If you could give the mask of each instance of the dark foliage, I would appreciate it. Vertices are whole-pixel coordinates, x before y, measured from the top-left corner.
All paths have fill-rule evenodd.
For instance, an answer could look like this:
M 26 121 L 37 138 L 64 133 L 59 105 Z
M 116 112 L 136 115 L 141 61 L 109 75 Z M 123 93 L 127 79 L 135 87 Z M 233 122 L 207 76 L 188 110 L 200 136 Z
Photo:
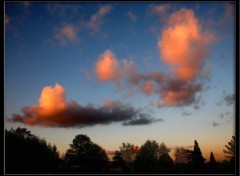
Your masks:
M 45 140 L 41 139 L 34 135 L 29 131 L 25 128 L 18 127 L 16 130 L 10 129 L 12 130 L 5 130 L 5 170 L 6 174 L 15 173 L 49 173 L 55 172 L 58 166 L 59 162 L 59 154 L 55 145 L 47 144 Z
M 67 150 L 64 160 L 69 167 L 76 167 L 77 172 L 78 171 L 100 171 L 107 168 L 108 162 L 108 157 L 105 151 L 98 145 L 92 142 L 88 136 L 80 134 L 80 135 L 75 136 L 71 145 L 70 143 L 70 149 Z

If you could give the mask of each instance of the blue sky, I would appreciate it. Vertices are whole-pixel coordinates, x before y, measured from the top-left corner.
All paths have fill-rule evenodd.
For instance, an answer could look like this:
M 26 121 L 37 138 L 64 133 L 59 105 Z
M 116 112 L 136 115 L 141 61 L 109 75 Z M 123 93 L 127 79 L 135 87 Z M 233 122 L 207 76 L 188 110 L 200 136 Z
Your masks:
M 56 144 L 61 153 L 65 152 L 75 135 L 81 133 L 86 134 L 94 141 L 107 150 L 117 150 L 122 142 L 129 142 L 140 146 L 148 139 L 164 142 L 168 146 L 190 146 L 196 138 L 203 151 L 204 156 L 208 159 L 212 150 L 217 160 L 224 159 L 222 150 L 234 134 L 235 102 L 235 31 L 235 4 L 222 2 L 210 3 L 188 3 L 166 2 L 162 3 L 148 2 L 135 3 L 125 2 L 95 3 L 67 2 L 63 3 L 47 2 L 5 2 L 5 119 L 15 119 L 13 114 L 18 114 L 21 120 L 6 121 L 5 128 L 21 126 L 30 129 L 33 133 L 42 137 L 48 141 Z M 140 109 L 144 117 L 139 116 L 140 124 L 123 126 L 121 120 L 106 124 L 87 125 L 83 128 L 76 126 L 62 126 L 58 124 L 54 127 L 44 122 L 47 127 L 36 122 L 30 125 L 23 120 L 32 118 L 21 112 L 22 107 L 30 107 L 30 111 L 35 114 L 34 105 L 41 110 L 40 96 L 46 97 L 50 96 L 51 102 L 59 103 L 59 97 L 54 94 L 44 94 L 42 90 L 48 86 L 47 90 L 64 90 L 64 93 L 59 95 L 62 102 L 72 107 L 71 100 L 75 101 L 79 106 L 86 106 L 90 104 L 101 112 L 101 107 L 132 107 L 136 112 Z M 179 39 L 172 40 L 169 36 L 178 32 L 179 26 L 189 30 L 185 31 L 181 36 L 189 35 L 178 45 Z M 189 89 L 179 93 L 172 89 L 172 95 L 166 87 L 171 87 L 170 82 L 183 85 Z M 177 55 L 192 56 L 186 51 L 178 50 L 186 44 L 197 58 L 190 58 L 191 62 Z M 153 71 L 164 75 L 163 78 L 167 81 L 155 81 L 153 77 L 148 75 Z M 102 61 L 104 67 L 100 67 L 101 73 L 109 73 L 111 77 L 102 77 L 96 65 Z M 108 58 L 111 64 L 110 68 L 105 67 Z M 139 79 L 140 83 L 134 83 L 131 79 Z M 133 122 L 135 117 L 129 117 L 128 122 Z M 183 74 L 184 69 L 187 69 L 187 75 Z M 117 64 L 116 68 L 112 70 L 113 64 Z M 197 48 L 192 41 L 197 42 Z M 208 79 L 201 80 L 201 76 Z M 120 85 L 115 82 L 120 80 Z M 143 123 L 143 118 L 148 123 Z M 169 50 L 175 52 L 169 54 Z M 131 71 L 135 74 L 130 76 Z M 57 89 L 56 83 L 60 84 Z M 196 89 L 200 85 L 200 90 Z

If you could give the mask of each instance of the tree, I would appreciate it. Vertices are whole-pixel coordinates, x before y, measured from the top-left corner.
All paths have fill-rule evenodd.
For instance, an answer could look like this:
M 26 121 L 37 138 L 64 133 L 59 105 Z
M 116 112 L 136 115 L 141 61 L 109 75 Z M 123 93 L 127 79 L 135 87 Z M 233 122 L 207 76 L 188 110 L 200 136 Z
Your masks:
M 217 164 L 214 156 L 212 152 L 212 150 L 210 154 L 210 159 L 209 164 L 210 170 L 213 174 L 216 170 Z
M 224 146 L 228 149 L 227 150 L 223 150 L 223 151 L 226 155 L 225 156 L 227 159 L 232 160 L 235 158 L 235 136 L 232 136 L 232 140 L 229 142 L 227 143 L 229 144 Z
M 51 173 L 55 172 L 59 164 L 59 153 L 55 145 L 48 144 L 44 139 L 41 139 L 33 134 L 25 128 L 18 127 L 15 131 L 14 129 L 9 130 L 5 130 L 5 153 L 6 173 L 18 173 L 22 174 L 29 173 Z
M 158 160 L 159 150 L 159 146 L 157 142 L 153 140 L 154 141 L 147 140 L 141 147 L 139 152 L 136 157 L 135 163 L 135 167 L 136 171 L 144 171 L 148 172 L 149 171 L 153 171 L 157 170 L 158 166 Z
M 120 152 L 123 158 L 124 164 L 124 168 L 123 168 L 125 172 L 133 171 L 134 163 L 134 162 L 136 158 L 136 156 L 139 150 L 139 147 L 134 145 L 135 144 L 126 143 L 122 143 L 122 145 L 118 148 L 120 148 Z
M 164 154 L 164 153 L 168 154 L 170 152 L 170 148 L 167 147 L 164 143 L 163 141 L 160 145 L 159 143 L 159 151 L 160 155 Z
M 129 143 L 122 143 L 122 146 L 118 147 L 120 148 L 120 152 L 122 155 L 124 161 L 128 162 L 133 163 L 136 157 L 136 155 L 138 151 L 139 148 L 137 148 L 139 147 Z
M 113 165 L 116 166 L 123 166 L 124 162 L 123 158 L 122 153 L 116 150 L 113 157 Z
M 175 162 L 179 164 L 186 164 L 187 162 L 187 149 L 183 147 L 176 147 L 174 153 L 175 158 Z
M 64 159 L 68 165 L 68 166 L 73 165 L 78 165 L 81 169 L 82 170 L 100 170 L 106 167 L 108 163 L 108 158 L 106 152 L 98 145 L 92 142 L 88 136 L 80 134 L 81 135 L 76 135 L 74 139 L 73 140 L 72 144 L 70 144 L 70 149 L 68 149 L 65 155 Z
M 167 154 L 169 153 L 163 153 L 160 157 L 158 163 L 159 161 L 159 163 L 161 170 L 162 171 L 166 172 L 167 170 L 168 172 L 173 168 L 174 164 L 172 158 Z
M 192 163 L 194 168 L 195 168 L 195 171 L 202 171 L 202 170 L 204 166 L 204 164 L 205 158 L 203 158 L 200 148 L 197 141 L 195 139 L 194 144 L 194 149 L 193 151 L 189 150 L 185 151 L 189 154 L 187 156 L 189 163 Z

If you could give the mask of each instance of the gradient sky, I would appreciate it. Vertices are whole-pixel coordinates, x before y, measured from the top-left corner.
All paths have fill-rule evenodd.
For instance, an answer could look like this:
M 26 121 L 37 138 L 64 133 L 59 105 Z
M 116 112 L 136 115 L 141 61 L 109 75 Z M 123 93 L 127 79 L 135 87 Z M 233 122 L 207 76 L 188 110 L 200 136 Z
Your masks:
M 223 148 L 235 133 L 235 4 L 223 2 L 206 3 L 196 2 L 166 2 L 162 3 L 150 2 L 133 3 L 127 2 L 92 3 L 82 2 L 61 3 L 49 2 L 5 2 L 5 113 L 5 128 L 27 127 L 33 133 L 56 145 L 63 154 L 77 134 L 86 134 L 95 142 L 108 151 L 118 150 L 122 142 L 129 142 L 140 146 L 148 139 L 155 140 L 159 143 L 164 142 L 168 147 L 181 146 L 191 146 L 197 140 L 204 156 L 208 161 L 212 150 L 216 159 L 220 161 L 224 158 Z

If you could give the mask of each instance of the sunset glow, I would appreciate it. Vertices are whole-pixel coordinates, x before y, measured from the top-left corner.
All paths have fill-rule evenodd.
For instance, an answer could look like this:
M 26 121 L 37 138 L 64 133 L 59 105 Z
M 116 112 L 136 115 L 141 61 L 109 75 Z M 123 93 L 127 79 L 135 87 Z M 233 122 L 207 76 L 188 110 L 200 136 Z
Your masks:
M 173 160 L 175 146 L 192 147 L 195 139 L 198 141 L 204 157 L 208 161 L 212 150 L 217 161 L 225 160 L 223 150 L 235 132 L 235 49 L 235 2 L 148 2 L 144 3 L 134 2 L 95 2 L 91 3 L 83 2 L 5 2 L 4 26 L 5 34 L 5 80 L 4 105 L 5 129 L 24 127 L 28 129 L 33 133 L 56 145 L 61 154 L 65 153 L 76 134 L 85 134 L 108 152 L 113 153 L 124 141 L 135 145 L 134 151 L 139 151 L 141 146 L 148 140 L 155 140 L 159 143 L 164 142 L 171 150 L 170 155 Z

